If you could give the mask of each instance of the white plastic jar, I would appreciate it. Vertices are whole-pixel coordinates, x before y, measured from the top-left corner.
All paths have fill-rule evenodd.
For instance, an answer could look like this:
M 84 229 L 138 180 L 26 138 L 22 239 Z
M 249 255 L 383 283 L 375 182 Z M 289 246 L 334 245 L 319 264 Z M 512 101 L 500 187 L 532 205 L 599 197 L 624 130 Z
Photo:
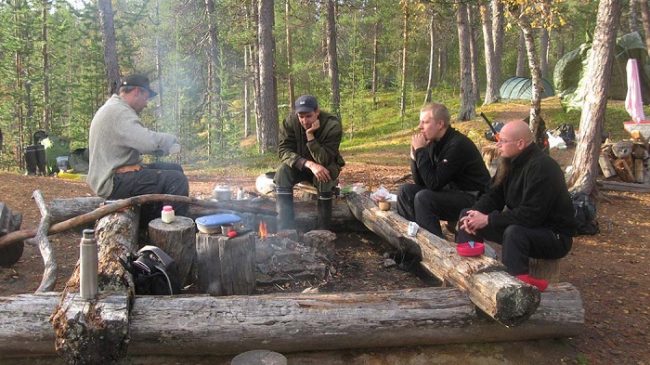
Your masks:
M 172 223 L 175 219 L 175 213 L 172 206 L 170 205 L 164 205 L 161 214 L 161 218 L 162 222 L 167 223 Z

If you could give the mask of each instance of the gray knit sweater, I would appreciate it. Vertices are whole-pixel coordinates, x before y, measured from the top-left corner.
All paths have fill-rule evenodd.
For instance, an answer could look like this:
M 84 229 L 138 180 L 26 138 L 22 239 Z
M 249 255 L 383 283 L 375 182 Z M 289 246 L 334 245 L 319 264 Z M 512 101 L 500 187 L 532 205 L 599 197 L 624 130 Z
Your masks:
M 89 135 L 89 169 L 86 181 L 90 187 L 97 195 L 105 198 L 109 196 L 113 189 L 113 177 L 115 169 L 125 165 L 133 165 L 142 162 L 141 154 L 150 154 L 159 149 L 164 153 L 168 155 L 170 147 L 178 140 L 175 136 L 166 133 L 154 132 L 144 127 L 135 111 L 119 95 L 112 95 L 102 107 L 96 113 L 91 123 Z

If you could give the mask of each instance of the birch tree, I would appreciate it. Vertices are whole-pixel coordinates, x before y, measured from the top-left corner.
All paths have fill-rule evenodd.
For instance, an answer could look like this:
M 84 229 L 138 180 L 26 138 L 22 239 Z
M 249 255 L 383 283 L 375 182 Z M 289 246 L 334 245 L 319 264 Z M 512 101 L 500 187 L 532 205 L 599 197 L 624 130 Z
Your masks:
M 328 68 L 328 72 L 331 84 L 331 103 L 332 113 L 340 117 L 340 93 L 339 72 L 337 56 L 337 42 L 335 0 L 327 0 L 327 46 Z
M 484 45 L 484 52 L 486 76 L 486 90 L 483 105 L 491 104 L 499 101 L 499 89 L 498 80 L 496 80 L 497 70 L 496 70 L 498 61 L 494 49 L 494 40 L 492 36 L 492 10 L 486 3 L 481 3 L 479 6 L 479 10 L 481 19 Z

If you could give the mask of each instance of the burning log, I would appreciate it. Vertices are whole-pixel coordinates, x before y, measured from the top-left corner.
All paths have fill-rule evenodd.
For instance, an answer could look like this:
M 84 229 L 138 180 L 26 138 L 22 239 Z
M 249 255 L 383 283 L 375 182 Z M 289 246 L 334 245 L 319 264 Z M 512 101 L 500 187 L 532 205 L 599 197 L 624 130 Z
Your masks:
M 200 296 L 169 297 L 165 296 L 145 296 L 136 298 L 131 309 L 129 327 L 130 338 L 128 352 L 131 356 L 148 355 L 208 355 L 235 354 L 262 347 L 273 351 L 286 352 L 359 348 L 512 341 L 573 336 L 581 334 L 584 324 L 584 311 L 579 291 L 570 284 L 563 283 L 550 286 L 541 296 L 540 306 L 527 322 L 513 328 L 507 328 L 477 313 L 473 304 L 462 291 L 451 288 L 428 288 L 388 291 L 328 294 L 292 294 L 218 297 Z M 45 321 L 58 302 L 56 295 L 48 293 L 0 298 L 0 356 L 54 355 L 54 331 Z M 122 299 L 107 296 L 99 303 L 118 302 Z
M 456 252 L 454 243 L 442 239 L 421 228 L 414 238 L 407 235 L 408 221 L 393 211 L 381 211 L 370 198 L 352 192 L 348 197 L 348 204 L 354 215 L 371 230 L 397 248 L 421 257 L 421 265 L 429 272 L 444 282 L 449 282 L 468 293 L 471 300 L 488 315 L 507 326 L 512 326 L 522 323 L 535 312 L 540 300 L 539 291 L 535 288 L 525 284 L 505 272 L 502 264 L 486 256 L 468 258 L 459 256 Z

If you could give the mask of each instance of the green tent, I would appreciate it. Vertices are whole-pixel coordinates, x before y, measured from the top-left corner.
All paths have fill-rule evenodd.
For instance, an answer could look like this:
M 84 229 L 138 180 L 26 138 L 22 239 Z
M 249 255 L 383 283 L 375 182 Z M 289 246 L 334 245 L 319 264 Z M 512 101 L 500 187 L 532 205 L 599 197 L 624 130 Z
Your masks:
M 500 94 L 502 99 L 509 100 L 521 99 L 530 100 L 532 99 L 532 81 L 530 78 L 518 77 L 511 77 L 502 84 L 500 88 Z M 543 82 L 542 97 L 543 98 L 555 95 L 554 90 L 549 81 L 542 79 Z
M 640 66 L 639 75 L 643 100 L 646 105 L 650 103 L 650 65 L 648 61 L 648 55 L 643 40 L 637 31 L 625 35 L 617 39 L 615 50 L 615 60 L 612 71 L 608 93 L 608 98 L 618 100 L 624 100 L 627 94 L 627 86 L 626 65 L 628 59 L 635 58 Z M 554 70 L 554 81 L 557 92 L 561 98 L 563 106 L 573 109 L 581 109 L 586 91 L 591 86 L 584 77 L 586 73 L 589 56 L 591 52 L 591 43 L 585 43 L 576 49 L 564 55 L 557 63 Z

